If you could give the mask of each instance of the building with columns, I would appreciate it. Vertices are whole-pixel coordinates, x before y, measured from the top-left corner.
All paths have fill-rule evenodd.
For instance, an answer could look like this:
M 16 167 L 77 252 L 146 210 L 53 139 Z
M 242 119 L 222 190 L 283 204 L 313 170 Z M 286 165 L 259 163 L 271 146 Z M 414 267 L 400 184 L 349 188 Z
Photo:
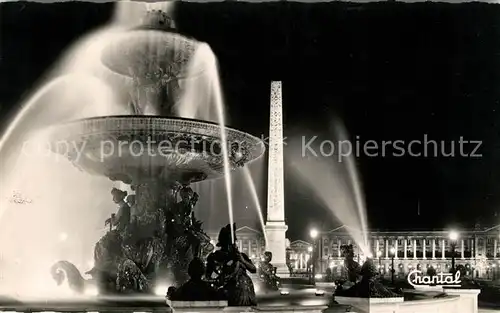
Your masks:
M 308 268 L 310 268 L 311 262 L 311 254 L 313 247 L 311 243 L 301 240 L 297 240 L 292 242 L 291 242 L 290 246 L 287 252 L 289 261 L 293 272 L 299 274 L 308 272 Z
M 236 229 L 236 235 L 237 243 L 239 251 L 244 253 L 248 255 L 254 262 L 258 262 L 263 254 L 265 250 L 265 240 L 262 232 L 247 226 L 244 226 Z M 208 232 L 207 235 L 211 238 L 211 242 L 214 246 L 217 243 L 218 233 L 214 232 Z
M 475 276 L 486 277 L 494 275 L 498 276 L 500 263 L 500 225 L 486 229 L 458 230 L 458 239 L 454 241 L 450 240 L 450 232 L 443 230 L 413 231 L 384 231 L 370 230 L 367 235 L 369 251 L 378 262 L 382 273 L 389 273 L 393 255 L 396 274 L 406 274 L 412 269 L 417 268 L 424 271 L 429 267 L 434 267 L 438 272 L 445 271 L 451 267 L 453 243 L 455 247 L 455 260 L 456 266 L 463 265 Z M 350 234 L 360 231 L 346 226 L 342 226 L 328 231 L 322 231 L 315 244 L 319 256 L 315 263 L 324 272 L 329 267 L 333 269 L 337 268 L 342 262 L 340 246 L 346 244 L 353 244 L 356 255 L 361 262 L 365 257 L 358 244 L 353 241 Z M 396 254 L 390 253 L 393 248 Z
M 486 229 L 460 230 L 457 242 L 452 242 L 449 237 L 449 232 L 444 230 L 412 231 L 379 231 L 371 230 L 367 233 L 369 250 L 373 257 L 377 258 L 382 272 L 389 272 L 392 261 L 391 249 L 395 249 L 394 261 L 398 272 L 402 274 L 408 273 L 413 268 L 424 269 L 431 266 L 440 271 L 444 271 L 451 266 L 452 246 L 455 250 L 456 265 L 462 265 L 469 269 L 471 274 L 478 276 L 487 276 L 497 271 L 500 266 L 500 253 L 498 244 L 500 237 L 500 225 Z M 287 248 L 285 235 L 288 227 L 285 222 L 283 159 L 282 83 L 274 80 L 271 84 L 269 145 L 267 218 L 264 230 L 267 238 L 265 250 L 263 245 L 254 250 L 253 246 L 249 246 L 249 256 L 257 256 L 266 250 L 273 252 L 273 262 L 282 278 L 288 274 L 287 262 L 296 271 L 303 271 L 313 254 L 302 250 L 311 248 L 303 241 L 296 241 Z M 328 268 L 339 267 L 342 261 L 340 249 L 340 245 L 352 243 L 358 251 L 357 254 L 360 259 L 364 257 L 349 234 L 360 231 L 342 226 L 329 231 L 323 231 L 313 245 L 316 253 L 313 262 L 317 266 L 316 271 L 324 271 Z M 262 243 L 264 237 L 259 231 L 253 230 L 245 238 L 263 238 L 249 240 Z M 240 250 L 245 252 L 246 246 L 239 239 Z M 239 229 L 240 233 L 244 227 Z

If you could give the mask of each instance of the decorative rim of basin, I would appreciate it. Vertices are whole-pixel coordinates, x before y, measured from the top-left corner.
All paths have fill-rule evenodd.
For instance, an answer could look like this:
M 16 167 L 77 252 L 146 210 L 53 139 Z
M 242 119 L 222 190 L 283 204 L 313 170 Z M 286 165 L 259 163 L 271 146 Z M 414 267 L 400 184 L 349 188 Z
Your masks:
M 53 152 L 65 155 L 75 166 L 91 174 L 105 176 L 111 179 L 130 183 L 145 178 L 160 177 L 164 175 L 188 183 L 221 177 L 224 173 L 221 140 L 221 126 L 216 123 L 192 119 L 160 116 L 115 115 L 115 116 L 94 117 L 66 122 L 48 127 L 47 130 Z M 265 151 L 264 142 L 257 137 L 224 125 L 228 147 L 230 169 L 234 170 L 259 158 Z M 132 153 L 132 143 L 136 143 L 143 148 L 139 154 Z M 107 148 L 113 152 L 102 152 Z M 150 145 L 144 147 L 149 141 Z M 149 154 L 153 148 L 154 153 Z

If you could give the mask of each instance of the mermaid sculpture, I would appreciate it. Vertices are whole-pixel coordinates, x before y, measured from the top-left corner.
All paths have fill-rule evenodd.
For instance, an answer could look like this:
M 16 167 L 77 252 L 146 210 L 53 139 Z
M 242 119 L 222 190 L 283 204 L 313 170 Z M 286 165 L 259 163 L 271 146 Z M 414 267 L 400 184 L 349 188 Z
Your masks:
M 117 214 L 112 214 L 110 218 L 105 221 L 105 225 L 110 225 L 110 230 L 114 225 L 119 232 L 124 232 L 130 223 L 131 215 L 131 209 L 129 205 L 125 200 L 127 196 L 127 192 L 120 190 L 114 187 L 111 191 L 112 196 L 115 203 L 119 205 Z
M 253 283 L 247 272 L 256 273 L 256 267 L 245 253 L 240 253 L 233 239 L 236 241 L 236 234 L 231 235 L 231 227 L 229 224 L 220 230 L 217 245 L 220 249 L 208 255 L 206 276 L 218 290 L 224 294 L 229 306 L 256 306 L 256 297 Z M 233 224 L 233 230 L 236 228 Z
M 104 224 L 110 226 L 109 230 L 97 243 L 94 250 L 94 267 L 85 273 L 93 277 L 89 280 L 85 280 L 75 266 L 67 261 L 60 261 L 53 265 L 51 272 L 57 283 L 61 284 L 66 277 L 70 286 L 77 292 L 84 292 L 88 284 L 96 285 L 101 293 L 148 293 L 152 292 L 154 285 L 168 273 L 172 273 L 176 285 L 179 286 L 189 279 L 188 266 L 192 259 L 198 256 L 205 257 L 213 250 L 209 237 L 202 231 L 200 222 L 195 219 L 192 209 L 196 202 L 198 196 L 188 187 L 182 187 L 181 193 L 182 198 L 180 202 L 174 202 L 169 206 L 155 210 L 144 210 L 136 203 L 134 194 L 127 197 L 127 192 L 114 188 L 111 192 L 114 202 L 119 206 L 117 214 L 113 214 Z
M 197 257 L 205 259 L 214 248 L 210 242 L 210 238 L 202 229 L 202 222 L 196 219 L 192 210 L 198 199 L 198 195 L 189 186 L 181 186 L 177 191 L 175 197 L 180 194 L 180 201 L 175 203 L 172 208 L 167 213 L 166 219 L 167 223 L 166 228 L 167 240 L 165 254 L 165 263 L 168 263 L 171 269 L 169 272 L 173 274 L 171 278 L 178 287 L 189 279 L 188 268 L 190 261 Z

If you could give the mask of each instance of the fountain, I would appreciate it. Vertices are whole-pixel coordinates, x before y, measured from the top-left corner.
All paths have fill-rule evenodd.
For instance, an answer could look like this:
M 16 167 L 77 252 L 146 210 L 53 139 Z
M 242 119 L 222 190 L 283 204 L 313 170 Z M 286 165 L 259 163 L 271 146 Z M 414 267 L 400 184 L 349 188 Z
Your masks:
M 362 266 L 354 260 L 355 254 L 353 245 L 345 245 L 340 247 L 344 262 L 342 279 L 336 281 L 337 288 L 332 298 L 331 305 L 338 303 L 334 300 L 337 296 L 363 299 L 370 298 L 396 298 L 403 301 L 397 294 L 384 287 L 379 281 L 378 269 L 373 264 L 372 255 L 367 240 L 367 232 L 366 213 L 360 185 L 351 151 L 345 151 L 340 143 L 348 141 L 345 130 L 337 120 L 335 132 L 339 149 L 333 160 L 329 160 L 323 155 L 307 155 L 302 148 L 302 155 L 297 149 L 296 142 L 292 141 L 293 156 L 291 167 L 302 181 L 306 182 L 315 194 L 340 222 L 344 224 L 349 232 L 351 237 L 359 248 L 358 253 L 363 255 L 365 261 Z M 311 151 L 316 152 L 324 151 L 316 145 Z M 309 137 L 303 136 L 302 141 Z M 314 156 L 314 161 L 310 160 Z
M 188 265 L 195 257 L 204 258 L 214 249 L 209 238 L 203 231 L 192 210 L 198 200 L 198 195 L 188 186 L 193 183 L 225 176 L 227 181 L 230 172 L 261 156 L 265 150 L 261 140 L 248 134 L 211 122 L 175 117 L 181 97 L 184 92 L 182 82 L 203 74 L 203 68 L 198 72 L 189 66 L 201 45 L 197 42 L 176 33 L 172 19 L 162 11 L 149 11 L 142 25 L 122 34 L 118 34 L 103 51 L 102 63 L 116 74 L 130 77 L 133 82 L 129 105 L 132 115 L 94 117 L 53 125 L 44 129 L 44 135 L 50 138 L 52 152 L 63 155 L 76 167 L 84 172 L 105 177 L 129 186 L 135 197 L 133 205 L 126 200 L 127 192 L 114 188 L 111 192 L 114 202 L 119 205 L 119 211 L 108 219 L 110 229 L 95 246 L 93 268 L 87 272 L 93 278 L 85 281 L 76 266 L 67 261 L 59 261 L 50 269 L 55 280 L 60 283 L 66 278 L 71 288 L 81 293 L 87 284 L 95 285 L 101 294 L 118 293 L 151 293 L 168 275 L 177 287 L 188 280 Z
M 336 141 L 328 140 L 321 141 L 318 137 L 307 134 L 299 137 L 292 137 L 289 149 L 291 149 L 289 161 L 287 165 L 299 182 L 304 184 L 306 188 L 310 189 L 323 206 L 344 226 L 365 257 L 372 253 L 368 245 L 367 233 L 366 210 L 359 180 L 354 163 L 354 157 L 350 151 L 344 151 L 340 143 L 348 140 L 340 123 L 336 121 Z M 324 153 L 325 142 L 330 143 L 336 149 L 335 153 Z M 313 138 L 317 139 L 310 145 L 312 153 L 304 148 Z

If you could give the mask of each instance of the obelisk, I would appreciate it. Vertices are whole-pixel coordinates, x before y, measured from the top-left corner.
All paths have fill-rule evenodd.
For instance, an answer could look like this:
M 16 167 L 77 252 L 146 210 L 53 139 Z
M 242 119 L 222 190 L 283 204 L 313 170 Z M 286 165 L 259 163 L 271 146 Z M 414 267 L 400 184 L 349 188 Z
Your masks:
M 278 276 L 285 277 L 289 275 L 288 268 L 286 264 L 286 232 L 288 227 L 285 222 L 284 199 L 284 184 L 283 161 L 283 132 L 282 109 L 282 85 L 280 81 L 272 81 L 271 86 L 270 121 L 269 145 L 268 149 L 269 153 L 268 172 L 268 188 L 267 219 L 265 229 L 267 239 L 266 250 L 272 252 L 273 255 L 272 264 L 277 267 L 277 272 Z

